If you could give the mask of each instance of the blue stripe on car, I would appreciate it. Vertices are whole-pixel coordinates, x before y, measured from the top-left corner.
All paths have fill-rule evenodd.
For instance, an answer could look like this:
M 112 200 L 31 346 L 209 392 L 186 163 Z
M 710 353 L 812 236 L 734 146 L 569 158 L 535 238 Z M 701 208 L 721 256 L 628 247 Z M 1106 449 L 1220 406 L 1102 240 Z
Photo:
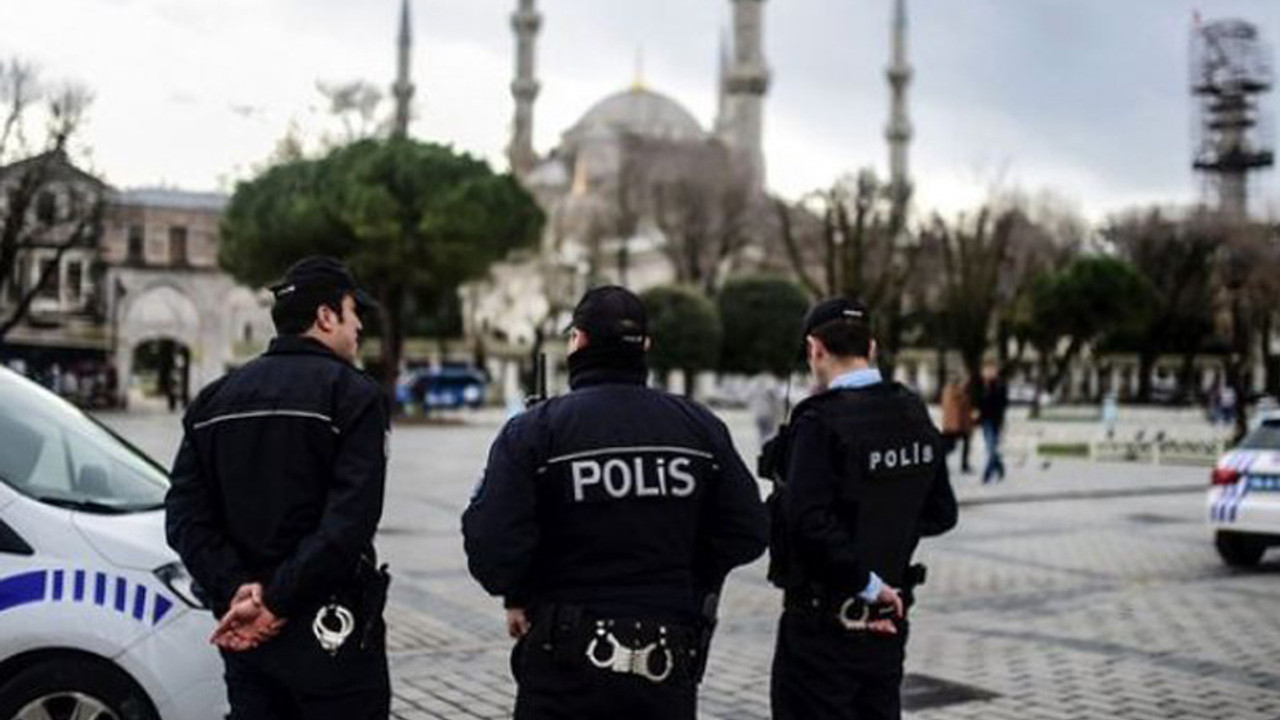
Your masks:
M 4 611 L 21 605 L 43 601 L 46 592 L 47 570 L 38 570 L 11 576 L 0 580 L 0 611 Z
M 142 585 L 137 585 L 134 598 L 133 611 L 133 617 L 138 620 L 142 620 L 145 613 L 146 597 L 146 587 Z
M 172 607 L 173 603 L 163 596 L 156 594 L 155 599 L 151 625 L 157 625 L 161 620 L 169 611 Z

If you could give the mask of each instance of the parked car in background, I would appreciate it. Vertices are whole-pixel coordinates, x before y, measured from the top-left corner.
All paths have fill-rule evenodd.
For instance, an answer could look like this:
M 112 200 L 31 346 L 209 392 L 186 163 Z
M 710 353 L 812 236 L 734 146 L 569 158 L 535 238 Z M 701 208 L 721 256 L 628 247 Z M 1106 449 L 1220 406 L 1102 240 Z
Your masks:
M 0 719 L 59 718 L 154 720 L 217 720 L 228 711 L 221 659 L 207 640 L 216 625 L 197 588 L 164 538 L 163 498 L 170 483 L 164 469 L 66 401 L 9 370 L 0 367 Z
M 477 408 L 485 402 L 488 380 L 482 372 L 471 367 L 445 366 L 409 370 L 402 375 L 397 385 L 397 401 L 403 407 L 411 407 L 426 412 L 431 410 L 466 407 Z
M 1269 547 L 1280 546 L 1280 418 L 1265 419 L 1236 446 L 1222 457 L 1213 470 L 1207 499 L 1210 526 L 1214 534 L 1215 547 L 1225 563 L 1232 566 L 1244 567 L 1257 565 Z

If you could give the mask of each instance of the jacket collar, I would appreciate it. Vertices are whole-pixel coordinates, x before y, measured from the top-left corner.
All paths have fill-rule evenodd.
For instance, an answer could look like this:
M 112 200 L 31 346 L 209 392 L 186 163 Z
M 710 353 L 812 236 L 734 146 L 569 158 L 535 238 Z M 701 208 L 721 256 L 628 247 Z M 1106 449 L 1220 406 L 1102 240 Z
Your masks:
M 272 339 L 265 354 L 270 355 L 302 354 L 317 355 L 327 357 L 344 363 L 348 363 L 322 343 L 312 338 L 300 335 L 282 335 Z
M 643 385 L 647 384 L 648 370 L 643 352 L 619 352 L 605 347 L 597 348 L 590 345 L 568 356 L 570 389 L 574 390 L 595 385 L 610 384 L 620 384 Z
M 791 411 L 790 418 L 798 418 L 804 411 L 813 406 L 817 406 L 828 400 L 837 398 L 845 394 L 864 393 L 873 393 L 896 389 L 899 384 L 895 381 L 889 382 L 882 379 L 878 382 L 860 385 L 853 385 L 833 386 L 813 394 L 800 401 Z

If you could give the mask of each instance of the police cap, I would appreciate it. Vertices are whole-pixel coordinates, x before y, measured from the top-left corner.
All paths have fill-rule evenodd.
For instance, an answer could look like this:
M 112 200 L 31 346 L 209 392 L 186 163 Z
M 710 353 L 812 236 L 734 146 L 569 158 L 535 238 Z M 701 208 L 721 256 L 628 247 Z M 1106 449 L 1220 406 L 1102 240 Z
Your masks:
M 620 286 L 611 285 L 594 288 L 586 292 L 574 310 L 571 324 L 566 330 L 576 328 L 587 333 L 592 341 L 607 342 L 618 342 L 623 344 L 642 346 L 648 336 L 646 311 L 642 302 L 634 293 Z
M 312 256 L 299 261 L 289 268 L 282 280 L 270 287 L 277 306 L 287 306 L 297 303 L 300 307 L 310 305 L 312 310 L 320 302 L 350 294 L 356 302 L 357 312 L 362 315 L 379 307 L 373 297 L 359 286 L 350 270 L 341 262 L 331 257 L 321 256 Z
M 837 320 L 845 320 L 861 322 L 869 322 L 869 314 L 864 304 L 844 297 L 836 297 L 819 302 L 808 313 L 803 321 L 804 336 L 811 335 L 815 329 L 829 322 Z

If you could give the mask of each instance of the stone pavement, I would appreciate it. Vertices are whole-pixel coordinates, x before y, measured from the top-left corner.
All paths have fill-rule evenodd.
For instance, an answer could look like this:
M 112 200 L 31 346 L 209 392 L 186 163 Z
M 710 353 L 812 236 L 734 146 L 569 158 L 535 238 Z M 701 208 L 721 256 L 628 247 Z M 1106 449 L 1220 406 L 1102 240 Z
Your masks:
M 1207 470 L 1057 461 L 1046 467 L 1032 460 L 1011 466 L 1007 482 L 983 488 L 972 475 L 954 477 L 963 504 L 960 527 L 948 536 L 923 543 L 921 558 L 930 565 L 908 651 L 907 715 L 915 719 L 1004 718 L 1059 720 L 1063 718 L 1229 718 L 1275 720 L 1280 716 L 1280 553 L 1273 552 L 1259 571 L 1232 572 L 1219 563 L 1204 525 Z M 388 614 L 397 718 L 509 718 L 512 694 L 501 608 L 469 579 L 461 549 L 458 518 L 484 463 L 484 451 L 501 421 L 495 414 L 482 414 L 460 427 L 399 427 L 394 434 L 387 507 L 377 543 L 396 574 Z M 780 595 L 765 582 L 762 560 L 731 575 L 722 606 L 722 618 L 700 704 L 703 718 L 768 718 L 768 678 Z M 112 416 L 108 421 L 166 460 L 178 440 L 171 417 Z M 745 457 L 756 453 L 746 416 L 729 414 L 729 421 Z

